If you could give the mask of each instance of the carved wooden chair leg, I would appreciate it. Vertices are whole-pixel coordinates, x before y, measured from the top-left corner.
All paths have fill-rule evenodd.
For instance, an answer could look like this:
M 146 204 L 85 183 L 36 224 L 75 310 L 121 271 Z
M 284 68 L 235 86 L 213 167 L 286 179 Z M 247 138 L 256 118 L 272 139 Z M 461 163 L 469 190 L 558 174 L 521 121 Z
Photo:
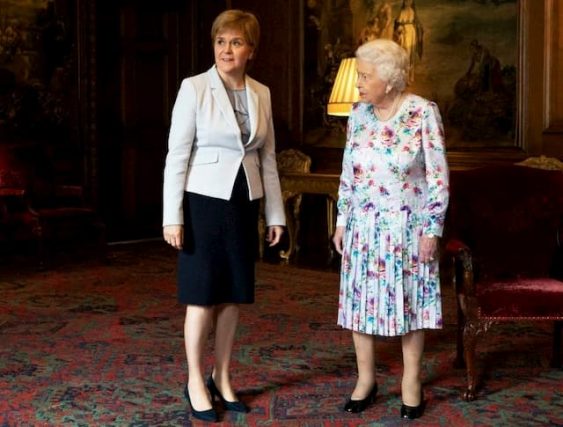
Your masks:
M 291 197 L 289 197 L 284 200 L 284 204 L 286 207 L 286 215 L 287 229 L 289 245 L 287 250 L 282 250 L 278 252 L 281 259 L 285 262 L 289 262 L 289 261 L 295 250 L 296 240 L 297 239 L 296 230 L 295 217 L 294 219 L 293 211 L 288 209 L 288 203 Z
M 335 259 L 337 254 L 334 247 L 332 240 L 335 230 L 335 226 L 336 222 L 335 218 L 336 206 L 336 201 L 332 197 L 328 197 L 326 201 L 326 212 L 327 220 L 328 228 L 327 226 L 328 238 L 328 250 L 329 256 L 327 264 L 330 265 Z
M 466 320 L 463 307 L 465 307 L 463 294 L 458 291 L 463 281 L 464 277 L 462 271 L 462 265 L 455 255 L 450 258 L 448 265 L 450 269 L 449 272 L 452 282 L 452 286 L 456 295 L 457 326 L 456 329 L 456 354 L 453 365 L 457 369 L 465 368 L 465 362 L 463 354 L 464 349 L 463 344 L 463 333 Z
M 37 270 L 41 271 L 45 270 L 47 265 L 46 258 L 45 235 L 45 229 L 43 225 L 38 221 L 32 228 L 32 232 L 35 238 L 36 253 L 37 261 Z
M 460 369 L 466 366 L 464 358 L 464 346 L 463 341 L 465 321 L 465 317 L 463 313 L 462 309 L 458 304 L 457 309 L 457 318 L 456 341 L 456 356 L 454 360 L 454 367 Z
M 561 335 L 563 331 L 563 321 L 554 321 L 553 340 L 553 345 L 552 354 L 551 367 L 556 368 L 561 368 Z
M 298 253 L 300 249 L 299 239 L 300 231 L 300 212 L 302 199 L 302 195 L 297 195 L 294 200 L 293 213 L 294 226 L 295 246 L 295 253 Z
M 95 225 L 97 236 L 97 242 L 96 242 L 99 261 L 103 263 L 107 262 L 107 247 L 106 230 L 105 225 L 101 222 L 97 222 Z
M 476 357 L 475 351 L 476 347 L 477 333 L 478 325 L 477 325 L 470 321 L 466 321 L 464 329 L 463 341 L 468 385 L 466 390 L 463 395 L 463 399 L 467 401 L 474 401 L 476 396 L 477 380 L 476 363 L 475 359 Z
M 265 244 L 266 227 L 265 223 L 264 210 L 264 202 L 261 198 L 260 203 L 258 223 L 258 255 L 260 260 L 262 260 L 264 256 Z

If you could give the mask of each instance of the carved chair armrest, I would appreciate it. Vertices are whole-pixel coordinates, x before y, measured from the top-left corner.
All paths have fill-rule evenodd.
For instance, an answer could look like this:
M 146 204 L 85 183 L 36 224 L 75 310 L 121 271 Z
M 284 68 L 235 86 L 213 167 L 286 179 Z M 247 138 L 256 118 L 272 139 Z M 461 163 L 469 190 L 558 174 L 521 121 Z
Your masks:
M 22 188 L 0 188 L 0 198 L 13 197 L 24 197 L 26 194 L 26 190 Z
M 469 249 L 467 245 L 462 241 L 458 239 L 453 238 L 449 240 L 448 240 L 446 245 L 445 250 L 447 254 L 452 256 L 456 256 L 461 252 L 465 251 L 469 251 Z
M 58 197 L 73 197 L 82 198 L 84 193 L 82 186 L 76 185 L 59 185 L 55 187 L 55 195 Z
M 19 187 L 4 187 L 0 189 L 0 211 L 3 221 L 8 221 L 13 214 L 17 215 L 23 212 L 28 212 L 33 216 L 37 216 L 37 212 L 33 208 L 27 189 Z
M 83 207 L 85 202 L 84 195 L 84 190 L 82 186 L 78 185 L 56 185 L 53 189 L 54 202 L 55 206 L 78 207 Z
M 473 260 L 471 250 L 463 241 L 456 239 L 450 239 L 447 243 L 445 249 L 446 256 L 450 259 L 453 265 L 453 280 L 456 293 L 468 296 L 475 296 L 475 288 L 473 270 Z

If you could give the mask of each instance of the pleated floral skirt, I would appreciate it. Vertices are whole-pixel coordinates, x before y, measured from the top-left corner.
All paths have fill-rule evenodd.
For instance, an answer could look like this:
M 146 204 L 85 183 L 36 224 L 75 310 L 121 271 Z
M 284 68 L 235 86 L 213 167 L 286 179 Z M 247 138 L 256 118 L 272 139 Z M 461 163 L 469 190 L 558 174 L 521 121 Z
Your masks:
M 344 236 L 338 316 L 338 324 L 344 328 L 371 335 L 388 336 L 399 336 L 421 329 L 441 329 L 443 320 L 442 313 L 438 260 L 428 263 L 419 263 L 418 258 L 418 248 L 422 227 L 422 216 L 401 214 L 384 216 L 371 210 L 356 209 L 350 213 Z

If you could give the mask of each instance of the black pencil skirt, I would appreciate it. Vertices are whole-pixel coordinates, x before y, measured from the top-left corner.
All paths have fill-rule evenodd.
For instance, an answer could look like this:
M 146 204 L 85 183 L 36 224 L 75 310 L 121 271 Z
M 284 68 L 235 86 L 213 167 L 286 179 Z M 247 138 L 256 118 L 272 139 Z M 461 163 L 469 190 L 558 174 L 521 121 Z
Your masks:
M 244 171 L 241 166 L 236 179 L 231 199 L 225 200 L 188 192 L 184 193 L 184 245 L 178 256 L 177 280 L 178 302 L 185 304 L 207 306 L 229 303 L 249 304 L 254 302 L 255 282 L 255 266 L 258 244 L 258 224 L 259 200 L 250 201 L 248 188 Z

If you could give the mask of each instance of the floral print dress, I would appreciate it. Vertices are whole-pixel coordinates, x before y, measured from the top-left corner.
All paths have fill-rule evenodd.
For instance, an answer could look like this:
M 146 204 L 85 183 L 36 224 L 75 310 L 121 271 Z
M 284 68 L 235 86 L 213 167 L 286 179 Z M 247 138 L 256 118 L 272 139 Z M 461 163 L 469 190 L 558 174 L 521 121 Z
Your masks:
M 440 115 L 436 104 L 416 95 L 408 94 L 395 115 L 385 122 L 375 117 L 373 104 L 355 103 L 348 121 L 347 138 L 339 190 L 337 225 L 344 226 L 343 247 L 338 317 L 338 324 L 347 329 L 372 335 L 397 336 L 421 329 L 441 329 L 442 315 L 438 260 L 422 264 L 418 259 L 420 237 L 425 233 L 441 236 L 449 197 L 448 176 L 443 128 Z

